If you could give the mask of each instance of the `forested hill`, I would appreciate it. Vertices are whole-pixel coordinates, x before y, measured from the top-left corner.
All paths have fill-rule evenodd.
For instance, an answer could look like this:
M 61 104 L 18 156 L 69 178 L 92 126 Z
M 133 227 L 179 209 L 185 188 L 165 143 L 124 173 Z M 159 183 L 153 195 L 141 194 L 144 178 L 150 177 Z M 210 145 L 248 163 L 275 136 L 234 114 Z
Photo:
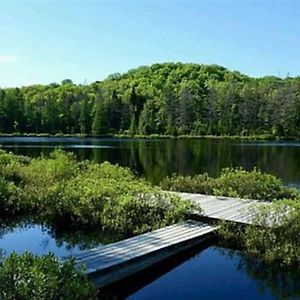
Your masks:
M 74 85 L 71 80 L 64 80 L 61 84 L 37 85 L 19 88 L 0 89 L 0 133 L 70 133 L 101 134 L 116 133 L 178 135 L 186 134 L 195 135 L 246 135 L 269 134 L 276 136 L 300 136 L 300 77 L 282 79 L 274 77 L 267 77 L 256 79 L 234 72 L 229 71 L 221 66 L 177 63 L 164 63 L 135 69 L 123 74 L 113 74 L 103 81 L 96 82 L 89 85 Z

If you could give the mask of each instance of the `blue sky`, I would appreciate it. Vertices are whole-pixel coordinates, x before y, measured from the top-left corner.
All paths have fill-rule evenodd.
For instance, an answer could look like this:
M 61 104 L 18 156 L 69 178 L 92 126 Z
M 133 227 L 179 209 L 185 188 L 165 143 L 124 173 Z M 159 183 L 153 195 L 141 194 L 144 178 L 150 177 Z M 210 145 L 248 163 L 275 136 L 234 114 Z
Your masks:
M 201 63 L 214 63 L 222 65 L 232 70 L 237 70 L 252 76 L 274 75 L 283 77 L 300 75 L 300 1 L 285 0 L 279 1 L 260 0 L 256 1 L 231 0 L 207 1 L 127 0 L 112 1 L 86 0 L 0 0 L 0 86 L 18 86 L 39 83 L 59 82 L 65 78 L 70 78 L 77 83 L 87 83 L 103 79 L 111 73 L 124 72 L 129 69 L 158 62 L 175 61 Z

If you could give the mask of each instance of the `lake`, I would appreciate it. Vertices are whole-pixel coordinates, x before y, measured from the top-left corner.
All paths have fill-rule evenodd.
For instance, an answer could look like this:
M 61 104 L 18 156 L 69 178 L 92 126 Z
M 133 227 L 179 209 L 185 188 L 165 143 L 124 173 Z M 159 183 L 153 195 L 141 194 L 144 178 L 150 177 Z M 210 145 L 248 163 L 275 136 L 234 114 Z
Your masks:
M 79 160 L 88 159 L 100 162 L 107 161 L 129 167 L 153 183 L 157 183 L 163 178 L 174 173 L 188 175 L 206 172 L 213 176 L 218 175 L 222 168 L 241 166 L 248 170 L 257 167 L 263 171 L 276 175 L 287 184 L 300 188 L 300 142 L 259 142 L 213 139 L 132 139 L 98 138 L 79 138 L 71 137 L 65 138 L 55 137 L 51 138 L 45 137 L 0 137 L 0 145 L 4 148 L 18 154 L 34 157 L 42 154 L 47 155 L 57 147 L 74 152 Z
M 41 154 L 47 155 L 57 147 L 74 152 L 79 160 L 90 159 L 98 162 L 107 161 L 129 167 L 153 183 L 157 183 L 164 177 L 174 173 L 191 175 L 206 172 L 213 176 L 218 175 L 222 168 L 241 166 L 247 169 L 251 169 L 256 166 L 262 170 L 273 174 L 281 178 L 285 183 L 300 188 L 300 143 L 254 142 L 243 141 L 195 139 L 183 140 L 165 140 L 93 138 L 72 138 L 0 137 L 0 143 L 3 148 L 15 153 L 35 157 Z M 125 297 L 133 299 L 300 299 L 300 274 L 298 269 L 284 269 L 278 266 L 266 266 L 260 262 L 247 258 L 240 252 L 227 249 L 217 245 L 208 245 L 199 249 L 195 249 L 162 264 L 157 268 L 142 275 L 129 282 L 122 282 L 103 291 L 103 296 L 108 298 L 121 299 Z M 27 250 L 39 255 L 48 253 L 50 251 L 61 257 L 78 253 L 84 249 L 105 244 L 121 238 L 95 231 L 87 233 L 82 231 L 60 232 L 41 224 L 36 224 L 28 220 L 20 220 L 7 224 L 1 222 L 0 235 L 0 248 L 7 254 L 15 251 L 22 253 Z

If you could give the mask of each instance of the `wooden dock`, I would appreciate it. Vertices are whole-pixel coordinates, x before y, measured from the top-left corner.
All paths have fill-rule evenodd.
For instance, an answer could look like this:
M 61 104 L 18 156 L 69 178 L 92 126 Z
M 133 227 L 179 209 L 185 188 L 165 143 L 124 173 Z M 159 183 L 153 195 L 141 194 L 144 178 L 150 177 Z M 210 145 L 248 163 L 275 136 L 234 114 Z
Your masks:
M 175 193 L 181 197 L 181 198 L 192 201 L 200 205 L 203 211 L 200 216 L 208 220 L 217 221 L 222 220 L 229 221 L 237 223 L 246 224 L 252 224 L 253 218 L 256 213 L 256 209 L 263 205 L 267 205 L 271 203 L 256 200 L 238 199 L 240 198 L 222 197 L 212 196 L 199 194 L 183 193 Z
M 103 287 L 143 270 L 185 250 L 195 246 L 212 237 L 217 229 L 217 227 L 190 220 L 121 241 L 115 243 L 84 251 L 75 257 L 77 266 L 85 265 L 88 276 L 92 279 L 98 288 Z M 180 193 L 175 193 L 183 198 L 194 202 L 200 205 L 203 211 L 199 216 L 209 221 L 223 220 L 245 224 L 251 224 L 254 212 L 253 208 L 257 208 L 261 205 L 267 203 L 253 200 L 246 200 L 227 197 L 217 197 L 198 194 Z
M 87 275 L 91 278 L 98 288 L 105 286 L 126 277 L 136 273 L 183 251 L 195 246 L 212 237 L 216 228 L 211 226 L 194 221 L 188 221 L 180 223 L 157 230 L 124 240 L 111 244 L 88 250 L 75 256 L 77 266 L 84 265 L 86 268 Z

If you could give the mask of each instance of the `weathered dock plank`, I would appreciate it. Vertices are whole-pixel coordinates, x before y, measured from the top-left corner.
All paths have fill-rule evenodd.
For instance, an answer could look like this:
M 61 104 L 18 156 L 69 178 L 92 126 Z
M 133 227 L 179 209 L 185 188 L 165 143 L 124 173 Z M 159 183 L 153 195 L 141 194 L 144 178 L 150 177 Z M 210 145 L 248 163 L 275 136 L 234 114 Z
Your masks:
M 124 240 L 115 243 L 85 251 L 75 257 L 77 266 L 84 265 L 88 275 L 95 283 L 99 287 L 105 286 L 142 270 L 167 258 L 198 244 L 214 235 L 215 227 L 204 224 L 194 221 L 188 221 L 180 223 Z
M 197 194 L 182 193 L 176 192 L 176 194 L 183 198 L 194 202 L 200 205 L 203 211 L 199 215 L 204 217 L 208 219 L 217 220 L 221 220 L 230 221 L 238 223 L 248 224 L 252 224 L 256 209 L 257 209 L 262 205 L 267 205 L 270 203 L 261 201 L 236 198 L 226 197 L 220 197 L 207 195 Z

